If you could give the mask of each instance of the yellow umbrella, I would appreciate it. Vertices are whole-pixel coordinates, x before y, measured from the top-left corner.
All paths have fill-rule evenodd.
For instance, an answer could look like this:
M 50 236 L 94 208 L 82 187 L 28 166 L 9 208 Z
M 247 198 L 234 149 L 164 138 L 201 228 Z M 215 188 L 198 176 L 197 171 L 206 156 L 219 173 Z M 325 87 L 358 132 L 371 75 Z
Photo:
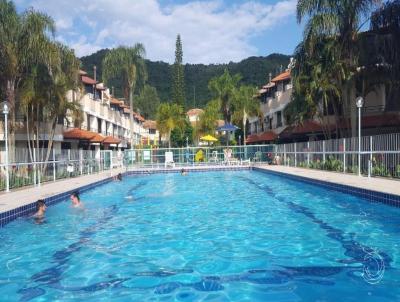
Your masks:
M 206 135 L 206 136 L 201 137 L 200 140 L 211 142 L 215 142 L 219 140 L 218 139 L 210 135 Z

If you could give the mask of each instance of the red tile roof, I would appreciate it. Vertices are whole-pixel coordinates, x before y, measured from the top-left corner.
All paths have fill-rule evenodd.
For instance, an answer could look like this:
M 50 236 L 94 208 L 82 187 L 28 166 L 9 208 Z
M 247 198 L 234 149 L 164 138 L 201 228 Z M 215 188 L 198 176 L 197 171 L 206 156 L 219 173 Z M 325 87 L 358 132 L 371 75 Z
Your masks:
M 272 141 L 276 139 L 277 139 L 277 135 L 272 131 L 267 131 L 260 134 L 253 134 L 248 136 L 246 140 L 246 143 L 267 142 Z
M 157 124 L 156 121 L 150 120 L 146 120 L 143 125 L 144 128 L 149 129 L 156 129 Z
M 102 135 L 95 133 L 95 136 L 92 138 L 90 140 L 91 143 L 101 143 L 103 142 L 105 138 Z
M 115 98 L 111 98 L 110 103 L 112 105 L 117 105 L 119 106 L 124 102 Z
M 85 75 L 82 75 L 81 79 L 84 84 L 93 85 L 95 85 L 97 82 L 93 79 Z
M 103 144 L 118 144 L 122 141 L 119 139 L 111 136 L 107 136 L 103 141 Z
M 189 109 L 191 110 L 187 111 L 187 115 L 190 116 L 192 116 L 199 115 L 204 112 L 204 110 L 197 108 L 193 108 L 195 109 Z
M 273 77 L 272 82 L 278 82 L 290 79 L 291 78 L 290 73 L 290 71 L 285 71 L 274 78 Z
M 96 133 L 89 131 L 77 128 L 74 128 L 63 132 L 63 135 L 65 139 L 69 139 L 86 140 L 90 140 L 96 136 Z
M 140 122 L 144 122 L 145 121 L 144 117 L 143 117 L 139 114 L 134 112 L 134 117 L 140 121 Z

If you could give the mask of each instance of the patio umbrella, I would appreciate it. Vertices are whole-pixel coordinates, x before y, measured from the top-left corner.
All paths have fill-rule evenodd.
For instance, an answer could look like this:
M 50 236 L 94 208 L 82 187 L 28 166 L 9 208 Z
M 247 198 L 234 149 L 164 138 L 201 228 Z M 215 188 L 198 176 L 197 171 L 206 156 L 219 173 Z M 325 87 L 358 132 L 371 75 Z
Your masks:
M 228 124 L 226 124 L 222 126 L 217 128 L 218 131 L 227 131 L 232 132 L 237 130 L 240 129 L 240 128 L 232 124 L 226 123 Z
M 229 143 L 229 136 L 230 132 L 233 132 L 239 129 L 240 128 L 232 124 L 228 123 L 226 123 L 226 124 L 222 126 L 217 128 L 217 131 L 226 131 L 227 137 L 226 142 L 227 147 Z
M 205 141 L 209 142 L 213 142 L 218 141 L 218 139 L 210 135 L 207 135 L 202 137 L 199 139 Z

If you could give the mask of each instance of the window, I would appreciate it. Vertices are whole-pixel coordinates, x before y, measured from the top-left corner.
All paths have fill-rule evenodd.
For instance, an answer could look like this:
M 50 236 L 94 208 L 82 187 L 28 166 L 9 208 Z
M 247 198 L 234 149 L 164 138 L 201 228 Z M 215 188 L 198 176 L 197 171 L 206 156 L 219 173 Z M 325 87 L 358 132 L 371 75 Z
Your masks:
M 149 129 L 149 134 L 156 134 L 156 129 Z
M 282 125 L 282 113 L 283 112 L 279 111 L 275 114 L 277 114 L 277 122 L 276 127 L 281 127 Z

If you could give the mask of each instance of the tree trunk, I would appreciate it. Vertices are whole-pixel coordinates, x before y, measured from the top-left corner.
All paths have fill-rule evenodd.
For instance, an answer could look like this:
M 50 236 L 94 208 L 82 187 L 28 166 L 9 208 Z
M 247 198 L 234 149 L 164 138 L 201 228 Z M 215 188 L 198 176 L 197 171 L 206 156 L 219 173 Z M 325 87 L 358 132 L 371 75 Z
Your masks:
M 351 80 L 349 87 L 349 103 L 351 115 L 350 117 L 351 125 L 351 135 L 352 137 L 356 137 L 357 135 L 357 108 L 355 103 L 356 95 L 356 91 L 352 81 Z
M 243 122 L 242 120 L 243 124 L 243 145 L 246 146 L 246 127 L 247 115 L 245 110 L 244 109 L 243 116 Z
M 133 109 L 133 87 L 130 87 L 129 94 L 130 113 L 130 122 L 131 140 L 131 149 L 133 149 L 134 143 L 134 128 Z
M 53 147 L 53 144 L 55 132 L 57 124 L 58 118 L 56 117 L 57 118 L 53 118 L 53 120 L 51 123 L 52 127 L 51 130 L 50 135 L 48 138 L 48 146 L 45 158 L 44 159 L 45 164 L 43 165 L 42 169 L 42 173 L 43 175 L 47 167 L 47 162 L 49 159 L 51 151 Z M 54 150 L 53 151 L 54 153 Z
M 14 162 L 15 162 L 15 139 L 16 117 L 16 113 L 15 90 L 15 79 L 12 79 L 7 81 L 6 93 L 6 97 L 9 107 L 9 116 L 8 123 L 9 121 L 8 134 L 8 155 L 9 163 Z

